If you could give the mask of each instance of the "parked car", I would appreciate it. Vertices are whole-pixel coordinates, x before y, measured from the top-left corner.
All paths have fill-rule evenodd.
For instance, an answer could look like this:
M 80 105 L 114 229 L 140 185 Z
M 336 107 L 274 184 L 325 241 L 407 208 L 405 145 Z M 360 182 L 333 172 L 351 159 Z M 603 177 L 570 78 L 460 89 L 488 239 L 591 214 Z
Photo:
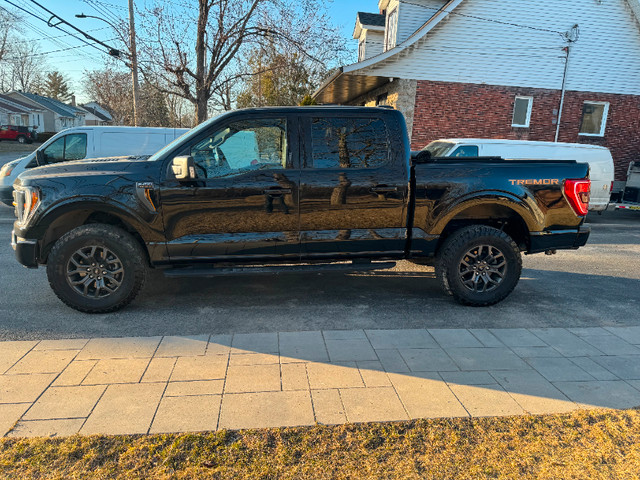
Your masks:
M 13 183 L 19 174 L 30 168 L 73 160 L 92 158 L 123 156 L 136 156 L 151 155 L 181 135 L 189 129 L 165 128 L 93 126 L 84 126 L 71 128 L 58 133 L 44 143 L 34 152 L 26 156 L 6 164 L 0 169 L 0 202 L 11 207 L 13 200 L 12 195 Z
M 589 205 L 590 211 L 602 213 L 608 206 L 614 178 L 614 165 L 610 151 L 605 147 L 583 144 L 494 139 L 470 139 L 459 138 L 437 140 L 424 147 L 435 156 L 451 157 L 500 156 L 507 159 L 520 160 L 574 160 L 588 163 L 590 167 L 591 193 Z
M 23 144 L 28 143 L 32 143 L 35 138 L 34 132 L 25 126 L 3 125 L 0 128 L 0 141 L 7 140 L 11 140 L 16 141 Z
M 445 291 L 463 304 L 482 306 L 500 302 L 515 288 L 521 273 L 521 251 L 529 254 L 582 247 L 591 232 L 584 224 L 589 194 L 588 164 L 571 161 L 506 161 L 500 158 L 432 159 L 428 151 L 412 156 L 403 114 L 393 109 L 353 107 L 282 107 L 229 112 L 204 123 L 144 161 L 88 160 L 37 168 L 19 175 L 15 185 L 16 220 L 11 240 L 19 262 L 32 269 L 45 264 L 50 284 L 63 303 L 84 312 L 109 312 L 124 307 L 138 294 L 149 266 L 164 269 L 167 277 L 322 271 L 359 271 L 393 267 L 398 259 L 435 263 L 436 275 Z

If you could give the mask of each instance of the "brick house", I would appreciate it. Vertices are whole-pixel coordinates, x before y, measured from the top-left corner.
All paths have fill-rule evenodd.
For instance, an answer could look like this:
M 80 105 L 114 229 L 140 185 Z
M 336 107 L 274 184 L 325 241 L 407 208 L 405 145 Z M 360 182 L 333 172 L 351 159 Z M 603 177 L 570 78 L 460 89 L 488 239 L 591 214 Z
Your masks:
M 625 179 L 629 161 L 640 159 L 640 0 L 570 0 L 551 2 L 527 0 L 378 0 L 379 13 L 358 13 L 353 36 L 359 41 L 358 63 L 338 68 L 313 95 L 319 103 L 366 105 L 388 104 L 402 111 L 406 117 L 413 149 L 420 149 L 434 139 L 457 137 L 496 138 L 587 143 L 606 146 L 613 152 L 617 180 Z

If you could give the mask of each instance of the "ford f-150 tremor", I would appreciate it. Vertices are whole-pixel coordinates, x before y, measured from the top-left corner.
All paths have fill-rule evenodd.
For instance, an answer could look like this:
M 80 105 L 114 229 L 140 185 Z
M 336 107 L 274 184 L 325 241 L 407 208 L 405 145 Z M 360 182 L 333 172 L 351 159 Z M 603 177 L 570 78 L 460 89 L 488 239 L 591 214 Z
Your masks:
M 31 169 L 17 177 L 14 194 L 16 219 L 11 240 L 19 261 L 28 268 L 45 264 L 51 287 L 63 302 L 83 312 L 109 312 L 127 305 L 141 289 L 148 267 L 163 268 L 167 276 L 204 276 L 315 271 L 358 271 L 391 267 L 401 259 L 434 264 L 437 277 L 446 292 L 465 305 L 491 305 L 505 298 L 515 287 L 521 274 L 521 254 L 579 248 L 586 243 L 590 229 L 584 225 L 590 190 L 588 165 L 574 161 L 511 161 L 498 158 L 431 158 L 429 152 L 411 153 L 403 114 L 388 108 L 342 107 L 280 107 L 232 111 L 203 123 L 146 160 L 101 159 L 77 161 Z

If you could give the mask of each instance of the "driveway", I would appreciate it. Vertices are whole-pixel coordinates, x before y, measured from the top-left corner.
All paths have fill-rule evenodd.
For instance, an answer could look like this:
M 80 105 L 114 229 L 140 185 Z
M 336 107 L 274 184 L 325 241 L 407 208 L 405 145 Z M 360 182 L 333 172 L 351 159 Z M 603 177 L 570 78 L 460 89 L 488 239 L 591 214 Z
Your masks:
M 106 315 L 87 315 L 71 310 L 59 301 L 49 287 L 44 269 L 28 270 L 17 264 L 9 243 L 12 218 L 12 209 L 0 207 L 0 340 L 26 340 L 103 337 L 222 334 L 335 330 L 440 328 L 493 328 L 594 327 L 640 325 L 640 216 L 635 212 L 611 212 L 590 218 L 593 232 L 587 246 L 577 251 L 562 251 L 553 256 L 537 255 L 525 256 L 522 278 L 512 295 L 500 304 L 485 308 L 473 308 L 460 306 L 441 293 L 431 268 L 400 262 L 394 270 L 355 275 L 322 274 L 255 277 L 242 276 L 211 279 L 165 279 L 159 272 L 153 272 L 139 297 L 126 310 Z

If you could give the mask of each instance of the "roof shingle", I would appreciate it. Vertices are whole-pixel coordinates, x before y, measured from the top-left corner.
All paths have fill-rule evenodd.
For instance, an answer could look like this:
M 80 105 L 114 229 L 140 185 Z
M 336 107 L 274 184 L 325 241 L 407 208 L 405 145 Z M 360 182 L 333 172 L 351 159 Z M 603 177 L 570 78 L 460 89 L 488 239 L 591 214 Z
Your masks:
M 385 23 L 386 19 L 384 15 L 380 14 L 371 13 L 363 12 L 357 12 L 357 20 L 363 25 L 385 27 Z

